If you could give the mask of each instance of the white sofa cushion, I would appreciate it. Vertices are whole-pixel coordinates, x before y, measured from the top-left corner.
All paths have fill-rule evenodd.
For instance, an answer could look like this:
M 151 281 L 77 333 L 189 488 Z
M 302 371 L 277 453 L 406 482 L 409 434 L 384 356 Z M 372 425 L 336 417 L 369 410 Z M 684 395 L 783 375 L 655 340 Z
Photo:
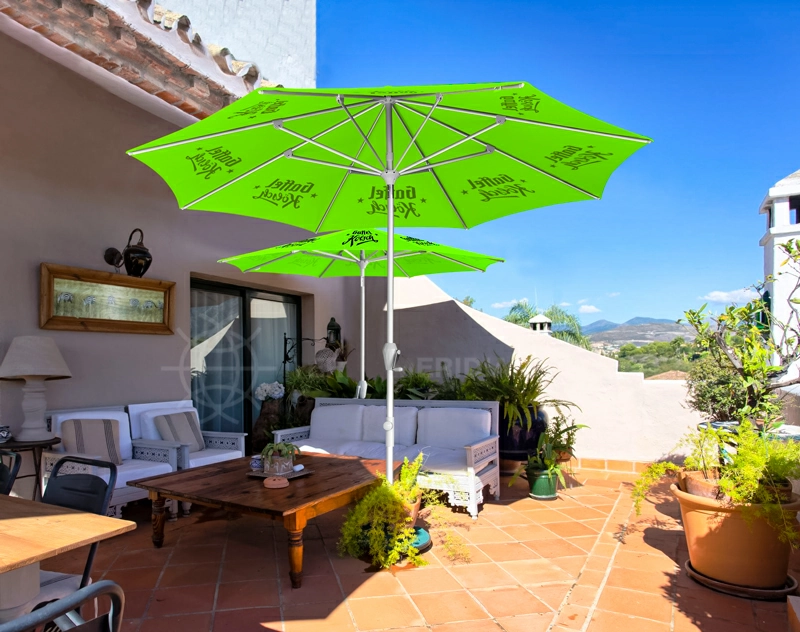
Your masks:
M 359 441 L 362 435 L 363 405 L 331 405 L 315 407 L 312 413 L 310 425 L 310 434 L 308 442 L 312 446 L 322 441 Z
M 414 407 L 395 407 L 394 411 L 395 427 L 395 445 L 410 446 L 416 442 L 417 426 L 417 415 L 418 409 Z M 386 432 L 383 428 L 386 418 L 387 406 L 368 406 L 364 406 L 363 419 L 363 441 L 370 442 L 385 443 L 385 436 Z
M 128 482 L 139 479 L 152 477 L 173 472 L 169 463 L 154 462 L 136 459 L 132 459 L 123 462 L 123 464 L 117 467 L 117 477 L 115 489 L 125 488 Z M 103 478 L 108 479 L 107 475 Z
M 84 411 L 78 411 L 54 413 L 51 416 L 51 428 L 53 433 L 58 437 L 62 437 L 61 428 L 61 424 L 68 419 L 112 419 L 117 420 L 119 427 L 120 456 L 123 461 L 128 460 L 133 458 L 133 452 L 129 418 L 126 412 L 118 410 L 88 410 Z M 65 451 L 64 445 L 62 444 L 54 447 L 54 449 L 61 452 Z
M 200 419 L 196 408 L 190 404 L 185 406 L 178 406 L 169 408 L 157 408 L 140 412 L 139 421 L 141 438 L 145 440 L 165 440 L 159 432 L 155 422 L 156 417 L 168 415 L 181 412 L 193 412 L 196 419 Z
M 489 411 L 469 408 L 421 408 L 418 414 L 418 428 L 417 445 L 456 449 L 479 442 L 489 437 L 491 430 L 491 415 Z
M 203 449 L 203 450 L 189 453 L 189 461 L 188 468 L 198 467 L 214 463 L 218 463 L 243 457 L 243 453 L 237 450 L 221 449 Z
M 343 455 L 345 448 L 354 442 L 334 440 L 321 440 L 313 441 L 310 439 L 304 439 L 295 443 L 302 452 L 325 454 Z

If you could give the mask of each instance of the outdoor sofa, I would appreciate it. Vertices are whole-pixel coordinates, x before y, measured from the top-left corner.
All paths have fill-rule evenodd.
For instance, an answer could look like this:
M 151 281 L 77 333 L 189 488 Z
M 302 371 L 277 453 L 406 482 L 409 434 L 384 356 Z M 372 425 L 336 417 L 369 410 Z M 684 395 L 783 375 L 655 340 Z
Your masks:
M 395 400 L 395 435 L 394 458 L 401 461 L 406 456 L 412 461 L 420 452 L 424 454 L 423 466 L 418 480 L 421 488 L 446 491 L 450 505 L 466 507 L 473 519 L 477 518 L 479 505 L 483 502 L 483 488 L 488 485 L 490 493 L 499 500 L 499 407 L 498 402 Z M 386 456 L 384 423 L 386 415 L 386 400 L 362 400 L 318 398 L 308 426 L 273 431 L 275 442 L 292 442 L 304 452 L 346 455 L 382 460 Z

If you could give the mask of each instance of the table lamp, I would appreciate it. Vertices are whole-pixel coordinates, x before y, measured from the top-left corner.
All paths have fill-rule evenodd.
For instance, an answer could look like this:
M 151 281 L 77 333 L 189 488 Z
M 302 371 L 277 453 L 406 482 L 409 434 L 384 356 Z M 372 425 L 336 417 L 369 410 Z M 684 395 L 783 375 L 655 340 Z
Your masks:
M 48 432 L 45 419 L 46 401 L 44 380 L 70 378 L 71 374 L 53 339 L 42 336 L 18 336 L 13 339 L 0 367 L 0 380 L 24 380 L 22 408 L 24 415 L 24 422 L 14 438 L 19 441 L 28 441 L 45 440 L 51 438 L 52 434 Z

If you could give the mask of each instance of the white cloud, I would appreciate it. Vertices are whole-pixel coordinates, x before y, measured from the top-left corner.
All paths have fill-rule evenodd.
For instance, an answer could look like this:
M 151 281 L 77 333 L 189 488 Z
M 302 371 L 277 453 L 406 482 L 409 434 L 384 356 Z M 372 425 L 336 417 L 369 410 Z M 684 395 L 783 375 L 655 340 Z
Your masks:
M 592 305 L 588 305 L 584 304 L 580 306 L 578 311 L 582 314 L 589 314 L 598 313 L 602 310 Z
M 491 307 L 495 309 L 506 309 L 511 307 L 515 304 L 519 302 L 526 302 L 529 300 L 524 297 L 520 299 L 513 299 L 508 301 L 498 302 L 491 304 Z
M 577 302 L 579 305 L 589 302 L 587 301 L 589 300 L 584 298 L 577 301 Z
M 571 306 L 571 303 L 567 302 L 563 302 L 559 303 L 559 306 L 563 307 L 567 307 Z
M 715 303 L 735 303 L 739 304 L 748 302 L 755 299 L 759 296 L 757 292 L 750 287 L 731 291 L 713 291 L 700 298 L 704 300 Z
M 608 293 L 607 296 L 612 298 L 620 296 L 620 292 L 610 292 L 612 293 Z

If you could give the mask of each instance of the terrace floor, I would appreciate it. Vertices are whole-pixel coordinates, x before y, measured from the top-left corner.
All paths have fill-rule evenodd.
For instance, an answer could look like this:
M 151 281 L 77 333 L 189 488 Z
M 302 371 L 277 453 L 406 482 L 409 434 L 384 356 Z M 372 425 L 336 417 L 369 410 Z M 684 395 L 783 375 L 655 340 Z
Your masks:
M 101 544 L 94 566 L 94 579 L 116 580 L 126 592 L 125 625 L 126 632 L 176 632 L 305 631 L 430 630 L 436 632 L 533 632 L 577 630 L 593 632 L 786 631 L 786 604 L 749 601 L 716 593 L 691 581 L 680 567 L 687 558 L 677 505 L 665 487 L 656 490 L 640 518 L 633 515 L 628 482 L 631 476 L 585 471 L 575 474 L 575 485 L 550 503 L 528 499 L 525 480 L 508 489 L 504 478 L 501 502 L 486 502 L 476 522 L 467 515 L 445 512 L 447 519 L 431 529 L 436 545 L 425 556 L 428 566 L 370 573 L 366 563 L 336 555 L 336 543 L 342 511 L 319 518 L 305 530 L 304 587 L 292 591 L 289 581 L 285 529 L 262 519 L 196 508 L 190 517 L 167 524 L 165 546 L 158 551 L 151 546 L 148 502 L 128 507 L 124 516 L 139 522 L 139 529 Z M 45 569 L 79 573 L 86 559 L 84 549 L 42 563 Z M 800 571 L 800 556 L 793 557 L 792 572 Z

